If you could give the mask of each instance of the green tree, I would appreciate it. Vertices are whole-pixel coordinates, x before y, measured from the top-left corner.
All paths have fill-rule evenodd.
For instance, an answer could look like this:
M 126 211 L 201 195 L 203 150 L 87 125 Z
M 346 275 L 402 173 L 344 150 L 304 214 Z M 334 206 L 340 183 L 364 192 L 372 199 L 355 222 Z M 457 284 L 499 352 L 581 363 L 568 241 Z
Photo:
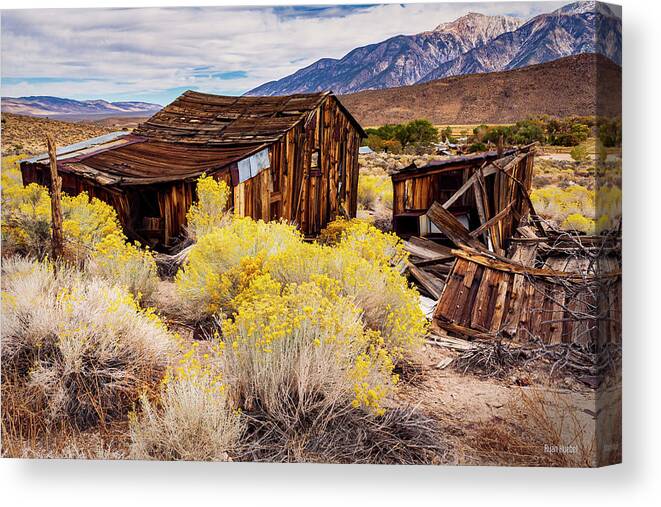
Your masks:
M 530 120 L 526 120 L 517 122 L 514 128 L 510 130 L 511 134 L 510 142 L 517 144 L 528 144 L 538 141 L 536 142 L 544 143 L 546 139 L 544 124 L 541 120 L 528 119 Z
M 482 143 L 486 141 L 491 129 L 488 125 L 482 124 L 473 129 L 473 134 L 475 138 L 478 143 Z
M 432 123 L 427 120 L 422 119 L 418 119 L 410 122 L 404 127 L 402 137 L 404 138 L 398 138 L 403 146 L 410 144 L 425 146 L 428 146 L 438 142 L 438 129 L 435 128 Z
M 364 144 L 374 151 L 384 151 L 384 139 L 373 133 L 368 133 L 368 137 L 364 142 Z M 372 130 L 374 129 L 369 129 Z
M 564 119 L 553 119 L 548 122 L 547 127 L 548 137 L 550 144 L 564 146 L 575 146 L 585 141 L 588 137 L 590 133 L 590 127 L 574 118 L 566 118 Z

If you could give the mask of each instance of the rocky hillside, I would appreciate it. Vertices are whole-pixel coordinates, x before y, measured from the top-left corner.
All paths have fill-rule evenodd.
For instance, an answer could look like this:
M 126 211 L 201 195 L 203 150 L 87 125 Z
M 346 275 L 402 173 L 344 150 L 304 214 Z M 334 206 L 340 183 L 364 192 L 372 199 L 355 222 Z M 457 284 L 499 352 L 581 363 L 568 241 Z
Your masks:
M 284 78 L 264 84 L 247 93 L 253 95 L 273 95 L 330 90 L 341 95 L 366 90 L 390 88 L 424 82 L 450 76 L 508 70 L 551 61 L 564 57 L 584 53 L 600 53 L 617 63 L 621 63 L 621 20 L 607 5 L 591 1 L 573 3 L 550 13 L 537 16 L 525 22 L 515 18 L 471 13 L 452 22 L 439 25 L 435 30 L 414 35 L 400 35 L 379 43 L 355 49 L 339 60 L 324 58 Z
M 339 60 L 324 58 L 280 80 L 267 83 L 249 92 L 252 95 L 281 95 L 293 93 L 318 91 L 330 89 L 337 93 L 348 93 L 368 89 L 376 89 L 406 85 L 415 83 L 445 62 L 452 60 L 501 34 L 515 29 L 522 24 L 522 20 L 505 16 L 487 16 L 476 13 L 471 13 L 452 22 L 439 25 L 435 30 L 414 35 L 398 35 L 382 42 L 355 49 Z
M 595 115 L 597 109 L 596 96 L 600 97 L 599 108 L 601 114 L 619 114 L 621 99 L 621 67 L 601 55 L 583 54 L 510 71 L 452 77 L 416 85 L 380 90 L 365 91 L 340 97 L 341 101 L 364 126 L 372 126 L 409 121 L 418 118 L 425 118 L 438 125 L 457 124 L 507 123 L 542 114 L 561 117 L 575 115 Z
M 91 123 L 74 123 L 3 113 L 1 134 L 2 148 L 2 156 L 23 154 L 30 155 L 46 152 L 46 133 L 52 133 L 57 145 L 61 146 L 75 143 L 90 138 L 106 134 L 117 129 L 107 127 Z

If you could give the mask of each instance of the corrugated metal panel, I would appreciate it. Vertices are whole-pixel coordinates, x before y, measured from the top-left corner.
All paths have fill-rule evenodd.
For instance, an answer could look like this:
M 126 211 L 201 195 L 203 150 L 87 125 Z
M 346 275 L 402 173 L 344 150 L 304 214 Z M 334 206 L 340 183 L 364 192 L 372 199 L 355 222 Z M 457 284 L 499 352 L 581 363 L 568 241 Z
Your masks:
M 81 151 L 91 148 L 95 148 L 130 135 L 132 133 L 125 131 L 118 131 L 96 137 L 77 143 L 57 148 L 56 152 L 58 156 L 58 161 L 73 157 L 79 155 Z M 22 162 L 33 163 L 39 163 L 48 161 L 49 157 L 48 153 L 43 153 L 34 157 L 20 161 Z M 118 146 L 117 144 L 112 146 Z

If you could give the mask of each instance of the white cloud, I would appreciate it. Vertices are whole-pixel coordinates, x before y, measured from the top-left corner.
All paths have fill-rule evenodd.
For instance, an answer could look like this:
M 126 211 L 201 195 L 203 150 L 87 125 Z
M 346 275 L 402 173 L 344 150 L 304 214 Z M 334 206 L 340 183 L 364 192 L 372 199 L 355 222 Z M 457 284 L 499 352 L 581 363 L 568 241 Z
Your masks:
M 535 14 L 552 10 L 561 3 L 514 3 L 486 2 L 482 3 L 396 4 L 375 5 L 368 8 L 342 8 L 311 12 L 300 9 L 247 7 L 227 8 L 58 9 L 4 11 L 2 15 L 2 94 L 11 96 L 44 94 L 81 98 L 111 97 L 116 98 L 165 97 L 176 93 L 163 90 L 191 87 L 211 92 L 239 94 L 268 80 L 280 78 L 323 57 L 339 58 L 353 48 L 382 40 L 401 33 L 410 34 L 432 29 L 441 22 L 452 20 L 472 10 L 489 14 L 509 14 L 527 18 Z M 210 74 L 244 71 L 245 76 L 234 79 L 214 79 Z M 23 78 L 73 78 L 77 81 L 45 82 L 14 79 Z M 201 66 L 208 67 L 203 74 L 194 69 Z

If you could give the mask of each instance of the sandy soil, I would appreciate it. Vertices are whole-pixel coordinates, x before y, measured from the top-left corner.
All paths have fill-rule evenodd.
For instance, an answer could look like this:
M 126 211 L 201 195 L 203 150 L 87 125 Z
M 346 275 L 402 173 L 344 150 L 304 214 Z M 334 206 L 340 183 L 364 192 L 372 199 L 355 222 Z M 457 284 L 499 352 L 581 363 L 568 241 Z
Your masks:
M 459 356 L 458 352 L 429 344 L 422 353 L 420 369 L 400 384 L 397 401 L 403 404 L 415 406 L 426 414 L 437 419 L 446 430 L 447 437 L 454 450 L 455 464 L 495 464 L 509 459 L 504 450 L 496 449 L 493 453 L 503 453 L 486 462 L 484 456 L 476 454 L 474 447 L 475 441 L 496 427 L 506 432 L 521 431 L 530 435 L 530 454 L 538 452 L 543 463 L 551 458 L 545 455 L 544 444 L 553 445 L 580 445 L 581 452 L 588 453 L 593 447 L 596 419 L 595 392 L 568 377 L 550 378 L 546 371 L 538 366 L 518 370 L 503 378 L 483 378 L 473 374 L 460 372 L 450 364 L 446 366 L 448 360 Z M 527 464 L 531 460 L 524 457 L 519 464 Z

